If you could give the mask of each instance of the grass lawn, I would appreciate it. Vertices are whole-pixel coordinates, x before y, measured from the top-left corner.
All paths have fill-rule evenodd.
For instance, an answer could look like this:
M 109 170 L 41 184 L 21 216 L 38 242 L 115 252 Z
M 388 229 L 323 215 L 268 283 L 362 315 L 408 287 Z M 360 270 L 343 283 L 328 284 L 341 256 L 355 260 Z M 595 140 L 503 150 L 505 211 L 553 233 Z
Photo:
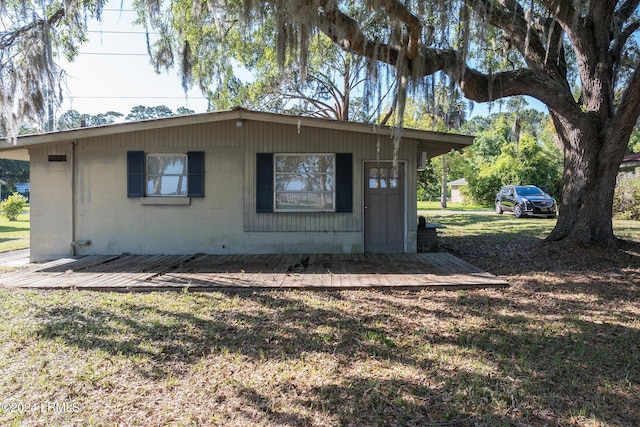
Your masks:
M 447 210 L 454 211 L 459 211 L 482 210 L 491 211 L 493 208 L 480 205 L 467 204 L 451 202 L 447 202 Z M 442 209 L 440 201 L 417 201 L 418 210 L 438 210 Z
M 29 236 L 30 232 L 29 207 L 23 213 L 19 215 L 17 221 L 10 221 L 5 217 L 0 215 L 0 253 L 15 250 L 28 248 L 30 244 Z
M 460 215 L 431 216 L 428 220 L 441 223 L 443 248 L 510 281 L 508 289 L 448 292 L 364 291 L 323 292 L 305 291 L 270 291 L 246 293 L 157 293 L 135 294 L 68 291 L 0 291 L 0 425 L 31 426 L 49 425 L 296 426 L 633 426 L 638 424 L 640 397 L 640 222 L 616 222 L 616 232 L 636 241 L 625 243 L 620 251 L 603 248 L 574 249 L 539 244 L 555 222 L 547 219 L 516 219 L 511 215 Z

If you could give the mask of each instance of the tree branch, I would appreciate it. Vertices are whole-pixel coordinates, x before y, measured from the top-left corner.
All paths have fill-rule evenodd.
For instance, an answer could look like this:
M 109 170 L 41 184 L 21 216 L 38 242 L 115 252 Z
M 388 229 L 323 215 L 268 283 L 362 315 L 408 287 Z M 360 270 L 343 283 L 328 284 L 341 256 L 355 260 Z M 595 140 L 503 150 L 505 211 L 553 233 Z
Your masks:
M 594 22 L 592 31 L 594 34 L 601 49 L 608 50 L 611 37 L 612 21 L 613 22 L 616 3 L 616 0 L 591 0 L 588 7 L 589 17 Z
M 615 38 L 615 42 L 612 49 L 612 54 L 614 61 L 619 64 L 622 50 L 624 46 L 628 40 L 633 34 L 636 31 L 640 28 L 640 21 L 637 20 L 631 23 Z
M 14 30 L 0 33 L 0 50 L 4 50 L 12 46 L 19 37 L 35 29 L 46 25 L 49 26 L 54 25 L 62 19 L 66 14 L 65 10 L 62 8 L 55 11 L 49 19 L 37 19 L 28 24 Z
M 624 22 L 631 17 L 640 3 L 640 0 L 627 0 L 616 10 L 615 15 L 616 19 L 620 22 Z
M 310 103 L 320 110 L 327 110 L 332 111 L 335 116 L 336 111 L 334 107 L 327 103 L 323 102 L 316 98 L 308 96 L 303 93 L 297 90 L 295 94 L 283 93 L 282 96 L 288 99 L 297 99 L 309 102 Z
M 420 42 L 422 27 L 420 20 L 414 15 L 410 11 L 402 2 L 395 0 L 381 0 L 381 4 L 388 13 L 404 22 L 408 26 L 410 31 L 406 54 L 408 59 L 411 60 L 416 58 L 418 54 L 418 50 Z
M 559 72 L 549 73 L 546 66 L 544 70 L 532 69 L 525 69 L 505 72 L 494 75 L 487 75 L 471 68 L 463 61 L 457 51 L 452 49 L 445 50 L 423 47 L 418 51 L 418 55 L 410 64 L 419 74 L 413 77 L 422 77 L 442 71 L 456 81 L 467 98 L 479 102 L 493 101 L 500 98 L 517 95 L 529 95 L 558 110 L 574 112 L 578 108 L 565 80 Z M 356 21 L 339 10 L 335 4 L 331 5 L 324 1 L 323 13 L 318 19 L 318 28 L 344 49 L 397 67 L 400 54 L 398 50 L 386 44 L 378 45 L 373 41 L 367 40 Z M 503 10 L 492 18 L 507 27 L 507 15 Z M 477 8 L 487 0 L 467 0 Z
M 558 111 L 572 114 L 579 111 L 571 93 L 567 91 L 561 82 L 550 79 L 544 74 L 534 70 L 525 69 L 503 72 L 489 76 L 467 67 L 465 74 L 457 80 L 457 82 L 465 97 L 476 102 L 487 102 L 506 97 L 521 95 L 526 95 L 537 99 Z M 446 74 L 448 70 L 443 70 Z
M 546 73 L 555 80 L 566 81 L 566 71 L 564 65 L 564 58 L 558 57 L 561 51 L 550 44 L 559 41 L 558 37 L 554 37 L 553 30 L 560 32 L 558 27 L 551 24 L 548 29 L 551 34 L 544 34 L 545 28 L 541 28 L 529 19 L 521 5 L 516 0 L 501 0 L 500 3 L 504 8 L 499 8 L 489 0 L 465 0 L 465 3 L 479 15 L 484 17 L 488 23 L 503 30 L 509 40 L 520 53 L 530 68 Z M 546 47 L 540 32 L 548 38 Z
M 318 0 L 318 7 L 321 11 L 317 23 L 320 30 L 324 33 L 336 44 L 345 50 L 395 66 L 400 53 L 398 49 L 386 44 L 368 40 L 355 20 L 341 11 L 334 0 Z
M 544 7 L 549 11 L 565 30 L 573 25 L 577 17 L 577 12 L 570 1 L 562 0 L 542 0 L 541 2 Z
M 636 123 L 637 119 L 640 115 L 640 65 L 638 65 L 633 74 L 626 89 L 623 93 L 618 109 L 614 118 L 613 128 L 620 128 L 626 125 L 632 126 Z
M 343 95 L 339 88 L 336 86 L 330 78 L 322 73 L 318 72 L 317 73 L 322 79 L 318 78 L 315 74 L 308 77 L 310 81 L 313 80 L 317 81 L 321 86 L 325 87 L 327 91 L 333 99 L 336 105 L 340 106 Z

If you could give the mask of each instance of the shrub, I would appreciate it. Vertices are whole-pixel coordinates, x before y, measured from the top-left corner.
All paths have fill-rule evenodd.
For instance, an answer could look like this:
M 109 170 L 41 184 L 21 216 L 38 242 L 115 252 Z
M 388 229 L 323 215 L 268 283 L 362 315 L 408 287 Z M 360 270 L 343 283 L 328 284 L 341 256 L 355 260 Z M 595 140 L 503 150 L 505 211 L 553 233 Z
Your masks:
M 0 203 L 0 211 L 2 211 L 2 215 L 6 217 L 10 221 L 16 221 L 18 216 L 23 210 L 27 203 L 27 199 L 19 193 L 15 192 L 5 200 Z
M 633 174 L 628 174 L 619 176 L 614 196 L 613 205 L 613 214 L 615 218 L 627 220 L 640 220 L 640 203 L 638 202 L 640 199 L 640 176 Z

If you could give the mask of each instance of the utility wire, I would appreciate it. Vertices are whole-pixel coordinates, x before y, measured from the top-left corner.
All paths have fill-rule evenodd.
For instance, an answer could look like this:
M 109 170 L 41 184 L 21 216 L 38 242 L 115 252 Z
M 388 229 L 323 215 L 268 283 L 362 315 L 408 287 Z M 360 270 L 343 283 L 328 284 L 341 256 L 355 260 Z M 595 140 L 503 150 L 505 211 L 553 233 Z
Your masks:
M 69 99 L 187 99 L 185 100 L 194 99 L 208 99 L 207 97 L 201 96 L 184 96 L 186 97 L 178 96 L 70 96 Z
M 156 32 L 134 31 L 109 30 L 88 30 L 87 33 L 96 34 L 123 34 L 144 35 L 158 35 L 161 33 Z
M 78 52 L 77 56 L 78 55 L 87 55 L 106 56 L 148 56 L 148 53 L 128 53 L 108 52 Z

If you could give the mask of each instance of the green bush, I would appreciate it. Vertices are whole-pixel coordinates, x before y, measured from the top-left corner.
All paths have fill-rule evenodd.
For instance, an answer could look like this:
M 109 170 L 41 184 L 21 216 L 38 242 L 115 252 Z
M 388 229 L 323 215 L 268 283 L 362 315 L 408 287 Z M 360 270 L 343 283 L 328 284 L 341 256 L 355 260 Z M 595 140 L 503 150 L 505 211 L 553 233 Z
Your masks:
M 640 220 L 640 176 L 633 174 L 627 174 L 619 177 L 614 195 L 613 206 L 613 214 L 615 218 L 626 220 Z
M 15 192 L 5 200 L 0 203 L 0 210 L 5 217 L 10 221 L 16 221 L 18 216 L 24 209 L 27 203 L 27 199 L 19 193 Z

